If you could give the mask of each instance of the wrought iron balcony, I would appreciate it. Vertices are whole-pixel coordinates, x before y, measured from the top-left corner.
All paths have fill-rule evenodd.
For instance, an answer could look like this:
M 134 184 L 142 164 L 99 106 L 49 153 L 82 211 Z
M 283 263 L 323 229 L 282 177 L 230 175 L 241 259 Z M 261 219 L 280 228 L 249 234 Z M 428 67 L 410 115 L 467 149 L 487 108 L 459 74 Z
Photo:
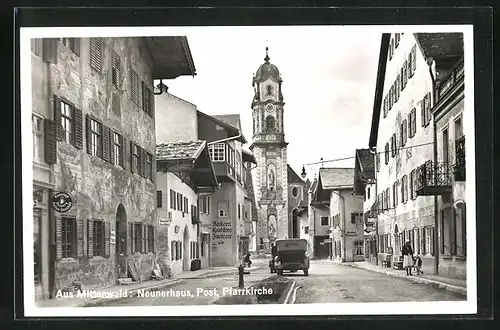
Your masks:
M 455 148 L 456 160 L 454 165 L 453 166 L 454 181 L 465 181 L 466 179 L 465 156 L 465 136 L 460 137 L 457 141 L 456 139 Z
M 416 190 L 417 196 L 427 196 L 448 194 L 452 192 L 450 167 L 448 163 L 436 163 L 429 161 L 417 168 L 417 188 Z

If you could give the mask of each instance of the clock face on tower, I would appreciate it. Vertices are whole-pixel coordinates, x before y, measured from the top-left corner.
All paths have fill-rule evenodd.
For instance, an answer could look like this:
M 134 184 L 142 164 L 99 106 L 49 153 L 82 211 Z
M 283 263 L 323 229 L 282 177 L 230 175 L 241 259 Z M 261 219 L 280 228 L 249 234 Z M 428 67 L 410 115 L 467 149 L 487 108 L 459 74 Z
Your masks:
M 268 104 L 266 105 L 266 109 L 268 112 L 272 112 L 274 109 L 274 105 L 272 104 Z

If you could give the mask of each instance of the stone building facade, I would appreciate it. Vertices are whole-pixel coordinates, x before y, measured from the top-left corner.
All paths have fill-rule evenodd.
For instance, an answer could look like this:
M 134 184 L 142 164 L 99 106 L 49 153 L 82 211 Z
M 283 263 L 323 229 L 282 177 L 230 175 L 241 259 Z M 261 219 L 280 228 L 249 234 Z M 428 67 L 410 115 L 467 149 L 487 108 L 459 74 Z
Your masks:
M 285 139 L 283 120 L 284 112 L 284 106 L 282 90 L 282 80 L 278 68 L 269 62 L 269 57 L 266 51 L 265 63 L 260 66 L 253 79 L 254 97 L 251 105 L 253 120 L 253 142 L 250 148 L 254 154 L 258 165 L 254 171 L 254 185 L 255 195 L 258 207 L 258 227 L 259 249 L 269 250 L 271 243 L 277 239 L 287 238 L 291 236 L 291 228 L 288 205 L 288 186 L 287 143 Z
M 143 280 L 149 278 L 155 265 L 156 212 L 155 127 L 155 112 L 153 98 L 153 78 L 171 79 L 183 74 L 194 74 L 186 63 L 171 66 L 173 57 L 180 54 L 164 54 L 153 45 L 172 46 L 180 37 L 160 38 L 49 38 L 32 40 L 32 102 L 35 136 L 41 137 L 35 147 L 34 167 L 43 159 L 42 171 L 34 177 L 34 190 L 45 189 L 35 197 L 41 200 L 42 209 L 35 207 L 34 212 L 42 232 L 38 240 L 42 248 L 35 250 L 35 257 L 41 259 L 42 297 L 53 297 L 58 290 L 80 283 L 83 289 L 97 288 L 115 285 L 121 279 Z M 48 207 L 54 196 L 62 196 L 53 202 L 60 207 Z M 169 71 L 166 67 L 177 68 L 176 72 Z M 44 181 L 50 184 L 40 185 L 37 181 Z

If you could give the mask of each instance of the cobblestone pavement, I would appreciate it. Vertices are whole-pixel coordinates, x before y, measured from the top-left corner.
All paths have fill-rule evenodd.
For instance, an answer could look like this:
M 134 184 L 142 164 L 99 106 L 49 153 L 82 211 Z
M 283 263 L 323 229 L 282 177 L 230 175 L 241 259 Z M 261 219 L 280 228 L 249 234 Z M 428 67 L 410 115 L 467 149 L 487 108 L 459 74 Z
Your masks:
M 152 306 L 175 305 L 202 305 L 213 304 L 218 298 L 222 297 L 224 288 L 232 288 L 238 286 L 238 275 L 223 275 L 200 279 L 186 279 L 181 283 L 161 290 L 156 292 L 144 292 L 144 296 L 139 296 L 107 304 L 105 306 Z M 274 275 L 269 273 L 268 260 L 264 259 L 254 259 L 252 266 L 260 266 L 260 268 L 244 276 L 246 288 L 264 279 Z M 173 293 L 180 295 L 178 296 L 166 296 Z M 152 297 L 150 295 L 158 295 Z
M 332 264 L 321 264 L 312 260 L 308 278 L 304 276 L 302 272 L 292 273 L 287 273 L 283 275 L 296 280 L 298 286 L 302 286 L 297 292 L 295 303 L 328 303 L 351 302 L 385 302 L 416 301 L 454 301 L 465 300 L 465 297 L 455 293 L 438 289 L 430 285 L 417 283 L 365 270 Z

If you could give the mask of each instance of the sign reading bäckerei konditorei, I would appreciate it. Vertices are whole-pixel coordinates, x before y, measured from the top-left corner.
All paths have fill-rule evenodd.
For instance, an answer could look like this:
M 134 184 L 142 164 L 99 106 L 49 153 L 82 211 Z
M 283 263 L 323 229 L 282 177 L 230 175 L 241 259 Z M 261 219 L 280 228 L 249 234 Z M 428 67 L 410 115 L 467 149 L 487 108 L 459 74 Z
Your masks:
M 213 222 L 212 228 L 213 236 L 213 246 L 217 247 L 227 244 L 231 245 L 232 233 L 233 229 L 232 226 L 231 219 L 220 219 Z

